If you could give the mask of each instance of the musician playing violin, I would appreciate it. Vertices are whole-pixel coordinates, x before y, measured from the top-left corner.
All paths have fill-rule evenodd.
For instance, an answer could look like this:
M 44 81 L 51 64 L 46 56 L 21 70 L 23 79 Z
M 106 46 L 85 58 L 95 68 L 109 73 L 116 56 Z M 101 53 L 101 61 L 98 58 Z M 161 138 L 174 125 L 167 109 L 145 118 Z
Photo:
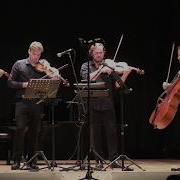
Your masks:
M 108 97 L 104 97 L 92 98 L 90 100 L 90 122 L 92 126 L 92 131 L 91 135 L 93 144 L 91 143 L 92 148 L 102 157 L 103 157 L 103 136 L 104 129 L 106 134 L 105 134 L 107 141 L 108 157 L 110 161 L 113 161 L 116 157 L 117 159 L 117 150 L 118 148 L 117 139 L 116 120 L 115 109 L 113 101 L 113 92 L 120 86 L 112 76 L 113 69 L 103 64 L 105 61 L 105 48 L 103 44 L 101 43 L 96 43 L 92 45 L 91 45 L 89 49 L 90 61 L 88 62 L 83 63 L 81 67 L 80 73 L 82 80 L 87 80 L 88 77 L 89 77 L 91 82 L 92 81 L 101 82 L 106 82 L 107 86 L 110 91 L 110 93 Z M 95 157 L 97 163 L 96 166 L 98 168 L 103 168 L 103 164 L 102 159 L 96 156 Z M 115 163 L 110 166 L 113 168 L 117 168 L 121 165 L 117 162 L 113 162 Z M 122 74 L 125 72 L 129 72 L 127 71 L 123 71 L 123 70 L 118 74 Z M 88 71 L 88 64 L 89 64 L 89 71 Z
M 38 79 L 45 75 L 43 70 L 48 70 L 48 68 L 41 67 L 41 70 L 36 67 L 41 62 L 40 57 L 44 50 L 43 45 L 39 42 L 35 41 L 30 44 L 28 51 L 28 57 L 24 59 L 17 60 L 12 67 L 8 81 L 8 86 L 16 90 L 16 99 L 15 114 L 16 126 L 17 126 L 15 135 L 14 139 L 13 156 L 14 163 L 11 168 L 15 170 L 20 168 L 20 164 L 21 158 L 25 150 L 25 134 L 27 133 L 28 140 L 26 143 L 28 145 L 27 150 L 28 154 L 28 158 L 32 157 L 38 149 L 38 135 L 40 128 L 41 116 L 43 112 L 43 107 L 42 103 L 38 104 L 24 99 L 23 98 L 24 93 L 30 79 Z M 30 168 L 37 168 L 35 160 L 29 164 Z M 50 77 L 53 78 L 57 78 L 59 74 L 55 73 L 54 77 L 51 72 Z

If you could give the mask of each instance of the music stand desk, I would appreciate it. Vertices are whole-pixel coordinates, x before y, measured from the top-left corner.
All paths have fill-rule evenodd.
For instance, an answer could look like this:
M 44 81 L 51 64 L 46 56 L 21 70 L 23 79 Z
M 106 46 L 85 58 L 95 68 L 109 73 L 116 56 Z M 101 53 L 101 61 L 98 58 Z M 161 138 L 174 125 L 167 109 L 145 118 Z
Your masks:
M 38 99 L 41 100 L 37 103 L 39 103 L 47 99 L 53 98 L 57 98 L 56 97 L 60 83 L 60 80 L 44 79 L 30 79 L 30 80 L 27 87 L 25 91 L 24 97 L 22 98 L 29 100 Z

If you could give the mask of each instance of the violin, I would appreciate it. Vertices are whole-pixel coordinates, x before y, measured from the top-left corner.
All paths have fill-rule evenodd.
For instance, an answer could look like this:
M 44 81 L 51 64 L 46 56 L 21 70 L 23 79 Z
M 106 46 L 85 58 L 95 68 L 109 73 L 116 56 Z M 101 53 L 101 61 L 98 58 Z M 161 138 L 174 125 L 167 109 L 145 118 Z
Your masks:
M 48 77 L 54 79 L 58 79 L 62 80 L 63 84 L 63 85 L 68 86 L 69 86 L 69 82 L 65 79 L 59 74 L 59 70 L 57 68 L 50 66 L 50 64 L 46 59 L 42 59 L 40 60 L 39 61 L 39 62 L 33 65 L 33 66 L 37 72 L 45 73 L 45 76 L 41 77 L 41 79 L 44 79 Z
M 116 72 L 119 73 L 123 73 L 125 71 L 130 71 L 135 70 L 138 74 L 142 75 L 146 72 L 144 70 L 134 67 L 130 66 L 125 62 L 116 62 L 110 59 L 105 59 L 103 64 L 106 66 L 110 67 L 112 69 Z
M 59 76 L 59 71 L 55 68 L 50 66 L 50 64 L 47 60 L 43 59 L 42 59 L 40 60 L 39 61 L 39 62 L 33 65 L 33 66 L 37 72 L 45 73 L 47 76 L 45 77 L 49 77 L 51 78 L 55 76 Z

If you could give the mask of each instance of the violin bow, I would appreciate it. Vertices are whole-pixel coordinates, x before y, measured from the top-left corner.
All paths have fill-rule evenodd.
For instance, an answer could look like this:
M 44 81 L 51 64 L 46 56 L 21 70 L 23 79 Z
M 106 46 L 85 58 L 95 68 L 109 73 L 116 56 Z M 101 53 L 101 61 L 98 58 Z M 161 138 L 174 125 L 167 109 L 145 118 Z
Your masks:
M 166 84 L 168 82 L 169 78 L 170 71 L 172 63 L 173 55 L 174 52 L 175 42 L 173 42 L 171 51 L 171 55 L 169 64 L 167 76 L 166 80 Z
M 116 57 L 118 52 L 123 39 L 123 36 L 125 35 L 122 34 L 117 48 L 115 54 L 113 58 L 113 61 L 115 61 Z
M 58 70 L 60 71 L 61 70 L 69 66 L 67 65 L 69 64 L 66 64 L 62 66 L 57 69 Z M 47 73 L 46 76 L 45 74 L 42 78 L 41 76 L 41 79 L 44 79 L 48 77 Z M 52 72 L 52 74 L 53 74 L 53 73 Z

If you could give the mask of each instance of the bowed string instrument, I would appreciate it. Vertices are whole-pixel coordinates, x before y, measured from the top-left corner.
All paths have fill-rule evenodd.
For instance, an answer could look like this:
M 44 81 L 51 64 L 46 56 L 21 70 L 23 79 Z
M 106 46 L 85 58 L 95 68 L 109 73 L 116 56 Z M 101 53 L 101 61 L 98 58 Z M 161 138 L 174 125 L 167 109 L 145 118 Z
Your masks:
M 124 88 L 125 88 L 124 85 L 125 85 L 124 83 L 128 77 L 131 72 L 134 71 L 139 74 L 142 75 L 145 73 L 144 70 L 131 66 L 130 66 L 125 62 L 115 62 L 116 57 L 123 39 L 123 33 L 120 39 L 119 43 L 114 56 L 113 59 L 105 59 L 102 63 L 100 67 L 100 69 L 101 69 L 106 66 L 112 69 L 114 71 L 111 74 L 116 80 L 118 84 L 119 87 Z M 97 71 L 99 72 L 92 78 L 95 79 L 101 74 L 101 71 Z
M 171 84 L 158 98 L 157 103 L 150 117 L 149 122 L 155 129 L 164 129 L 168 126 L 170 125 L 170 124 L 173 120 L 178 108 L 180 101 L 180 77 L 179 73 L 178 73 L 170 84 Z M 166 82 L 168 82 L 171 65 L 172 62 L 174 49 L 175 43 L 173 43 L 171 52 L 171 56 L 170 60 L 168 73 L 167 75 Z
M 33 65 L 32 65 L 37 72 L 44 73 L 45 75 L 39 79 L 44 79 L 48 78 L 55 79 L 60 79 L 63 83 L 63 85 L 68 86 L 69 86 L 69 82 L 65 79 L 63 78 L 59 72 L 61 70 L 67 67 L 69 65 L 67 64 L 66 64 L 63 66 L 57 69 L 57 68 L 51 66 L 49 62 L 45 59 L 41 59 L 40 61 L 39 59 L 39 62 Z

